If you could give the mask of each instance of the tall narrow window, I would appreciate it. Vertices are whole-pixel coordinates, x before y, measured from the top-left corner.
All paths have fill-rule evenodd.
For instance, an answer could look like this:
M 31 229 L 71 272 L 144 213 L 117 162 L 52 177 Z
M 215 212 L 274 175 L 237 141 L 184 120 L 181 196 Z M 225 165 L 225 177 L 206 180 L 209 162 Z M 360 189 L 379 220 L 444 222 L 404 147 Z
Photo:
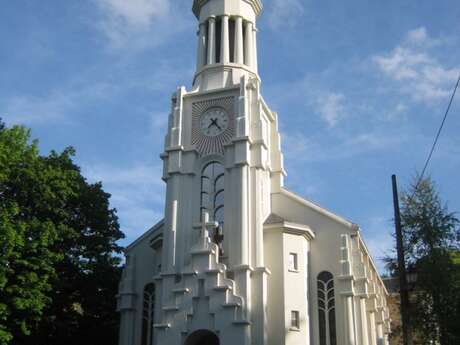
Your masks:
M 229 50 L 230 56 L 230 62 L 233 63 L 235 62 L 235 22 L 234 18 L 230 18 L 229 21 L 229 44 L 230 52 Z
M 203 52 L 204 58 L 204 65 L 206 65 L 209 63 L 208 58 L 209 37 L 209 22 L 207 21 L 204 25 L 205 41 L 204 54 Z
M 299 330 L 300 328 L 299 311 L 291 311 L 291 328 Z
M 224 221 L 224 168 L 222 164 L 218 162 L 212 162 L 207 164 L 202 171 L 201 182 L 201 206 L 200 211 L 202 216 L 204 210 L 208 212 L 211 219 L 218 222 L 220 227 L 223 227 Z
M 288 266 L 288 270 L 293 271 L 298 271 L 298 258 L 297 253 L 289 253 L 289 259 Z
M 222 17 L 218 17 L 216 20 L 215 35 L 215 39 L 216 43 L 215 45 L 216 49 L 215 54 L 215 59 L 216 63 L 218 63 L 222 62 L 221 59 L 221 47 L 222 41 L 221 43 L 222 33 Z
M 152 283 L 146 285 L 144 289 L 143 302 L 143 311 L 142 330 L 142 334 L 141 345 L 152 345 L 153 341 L 153 333 L 154 313 L 155 291 L 155 285 Z
M 247 54 L 246 50 L 247 32 L 247 26 L 245 25 L 246 23 L 247 22 L 243 21 L 243 56 L 243 63 L 246 65 L 248 65 L 248 61 L 246 61 Z
M 333 275 L 329 272 L 323 271 L 318 276 L 317 282 L 318 296 L 319 327 L 320 339 L 320 345 L 337 345 L 336 336 L 335 304 Z

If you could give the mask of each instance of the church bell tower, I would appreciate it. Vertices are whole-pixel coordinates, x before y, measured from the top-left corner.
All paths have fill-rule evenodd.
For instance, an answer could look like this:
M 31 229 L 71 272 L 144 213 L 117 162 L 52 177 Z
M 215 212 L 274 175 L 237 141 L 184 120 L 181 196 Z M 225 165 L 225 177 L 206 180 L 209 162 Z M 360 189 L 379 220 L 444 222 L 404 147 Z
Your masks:
M 219 88 L 231 85 L 239 84 L 242 75 L 258 78 L 257 66 L 256 19 L 262 9 L 260 0 L 237 1 L 227 0 L 212 0 L 208 1 L 194 0 L 193 11 L 199 22 L 197 53 L 197 68 L 194 80 L 194 87 L 204 90 Z
M 163 179 L 166 184 L 165 217 L 126 248 L 126 263 L 119 286 L 118 307 L 121 316 L 119 345 L 388 345 L 390 322 L 386 300 L 388 294 L 364 242 L 357 225 L 287 190 L 283 185 L 285 174 L 280 144 L 277 114 L 271 111 L 261 95 L 257 59 L 256 20 L 262 9 L 261 0 L 193 0 L 193 12 L 197 19 L 197 65 L 191 90 L 180 86 L 173 95 L 163 155 Z
M 260 80 L 257 68 L 256 19 L 262 9 L 261 0 L 194 0 L 193 11 L 198 21 L 197 67 L 191 91 L 180 86 L 172 98 L 172 106 L 165 143 L 163 180 L 167 183 L 161 272 L 155 280 L 161 291 L 156 304 L 159 308 L 155 318 L 155 344 L 177 344 L 196 345 L 201 343 L 193 339 L 218 337 L 220 345 L 242 344 L 247 345 L 266 344 L 266 321 L 267 277 L 270 273 L 264 264 L 263 223 L 270 213 L 270 193 L 282 186 L 284 173 L 275 113 L 271 112 L 260 95 Z

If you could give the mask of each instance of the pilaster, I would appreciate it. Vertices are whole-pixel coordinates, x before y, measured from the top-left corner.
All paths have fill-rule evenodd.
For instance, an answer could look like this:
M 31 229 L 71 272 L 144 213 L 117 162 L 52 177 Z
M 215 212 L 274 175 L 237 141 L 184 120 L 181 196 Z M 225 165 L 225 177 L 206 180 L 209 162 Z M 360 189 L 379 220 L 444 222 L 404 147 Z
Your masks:
M 257 267 L 252 274 L 252 283 L 253 287 L 252 292 L 252 305 L 253 303 L 252 311 L 252 337 L 253 341 L 251 345 L 266 345 L 268 342 L 268 338 L 267 304 L 268 278 L 270 272 L 264 267 Z
M 358 344 L 363 345 L 369 345 L 368 340 L 368 325 L 367 321 L 366 302 L 365 298 L 359 296 L 355 297 L 356 315 L 356 319 L 357 331 L 359 335 L 359 340 Z
M 343 321 L 345 337 L 345 345 L 358 345 L 356 341 L 355 318 L 354 293 L 354 283 L 351 269 L 350 254 L 350 236 L 347 234 L 342 234 L 341 237 L 340 258 L 341 273 L 338 278 L 339 282 L 339 289 L 342 299 L 344 313 L 343 317 Z
M 182 126 L 183 104 L 183 97 L 186 92 L 185 87 L 181 87 L 177 89 L 176 94 L 173 99 L 172 121 L 169 136 L 170 140 L 166 149 L 175 148 L 182 146 Z
M 131 345 L 134 341 L 135 320 L 136 310 L 135 306 L 137 294 L 136 295 L 135 278 L 135 255 L 130 255 L 126 257 L 126 264 L 123 272 L 122 279 L 119 285 L 119 292 L 117 296 L 117 311 L 120 312 L 119 345 Z

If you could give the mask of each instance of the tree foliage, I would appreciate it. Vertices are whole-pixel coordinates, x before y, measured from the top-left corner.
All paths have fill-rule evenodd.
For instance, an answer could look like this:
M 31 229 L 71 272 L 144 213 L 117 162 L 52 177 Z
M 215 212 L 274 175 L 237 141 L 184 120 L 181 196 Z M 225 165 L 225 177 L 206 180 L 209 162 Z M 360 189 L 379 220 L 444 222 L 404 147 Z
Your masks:
M 460 274 L 458 261 L 459 253 L 459 221 L 454 213 L 449 212 L 447 206 L 443 205 L 434 184 L 430 178 L 423 179 L 417 184 L 420 178 L 416 177 L 410 188 L 402 195 L 401 212 L 401 219 L 407 269 L 416 275 L 414 290 L 411 296 L 411 316 L 414 329 L 421 334 L 426 342 L 440 343 L 446 345 L 460 343 L 460 330 L 457 323 L 460 318 Z
M 119 227 L 116 211 L 109 206 L 109 194 L 104 192 L 100 183 L 91 184 L 82 176 L 79 168 L 73 161 L 74 149 L 68 148 L 61 153 L 53 152 L 46 156 L 40 155 L 36 141 L 30 142 L 30 131 L 18 125 L 8 129 L 0 122 L 0 344 L 86 344 L 114 343 L 117 335 L 117 317 L 115 311 L 115 295 L 120 272 L 120 259 L 115 254 L 122 250 L 115 242 L 124 236 Z

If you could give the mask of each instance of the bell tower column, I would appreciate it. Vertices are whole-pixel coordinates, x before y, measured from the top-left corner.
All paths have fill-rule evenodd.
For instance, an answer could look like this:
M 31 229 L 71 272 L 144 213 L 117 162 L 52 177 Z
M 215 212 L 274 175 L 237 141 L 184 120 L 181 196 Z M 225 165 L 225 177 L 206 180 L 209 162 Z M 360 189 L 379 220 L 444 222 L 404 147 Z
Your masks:
M 252 30 L 253 28 L 253 68 L 256 74 L 257 72 L 258 74 L 258 62 L 257 55 L 257 28 L 253 25 Z
M 242 64 L 244 63 L 243 40 L 243 18 L 239 16 L 235 18 L 235 62 L 238 64 Z
M 222 23 L 221 44 L 221 63 L 226 64 L 230 62 L 229 39 L 229 16 L 227 15 L 223 15 L 222 18 Z
M 214 64 L 215 62 L 215 55 L 216 57 L 215 50 L 215 26 L 216 22 L 214 16 L 209 17 L 208 36 L 208 44 L 207 59 L 207 63 L 210 64 Z
M 206 31 L 205 33 L 206 28 L 206 24 L 204 23 L 200 23 L 199 26 L 198 37 L 197 58 L 197 70 L 201 69 L 205 63 L 205 57 L 206 51 L 205 53 L 206 45 Z
M 254 64 L 253 53 L 254 44 L 253 46 L 253 23 L 252 23 L 248 21 L 245 24 L 245 50 L 244 48 L 245 56 L 245 63 L 249 68 L 253 68 Z
M 240 83 L 241 77 L 246 76 L 250 79 L 254 78 L 260 81 L 257 71 L 256 24 L 257 17 L 262 11 L 262 0 L 194 0 L 193 11 L 200 24 L 198 44 L 198 56 L 197 67 L 193 82 L 193 91 L 206 91 L 235 86 Z

